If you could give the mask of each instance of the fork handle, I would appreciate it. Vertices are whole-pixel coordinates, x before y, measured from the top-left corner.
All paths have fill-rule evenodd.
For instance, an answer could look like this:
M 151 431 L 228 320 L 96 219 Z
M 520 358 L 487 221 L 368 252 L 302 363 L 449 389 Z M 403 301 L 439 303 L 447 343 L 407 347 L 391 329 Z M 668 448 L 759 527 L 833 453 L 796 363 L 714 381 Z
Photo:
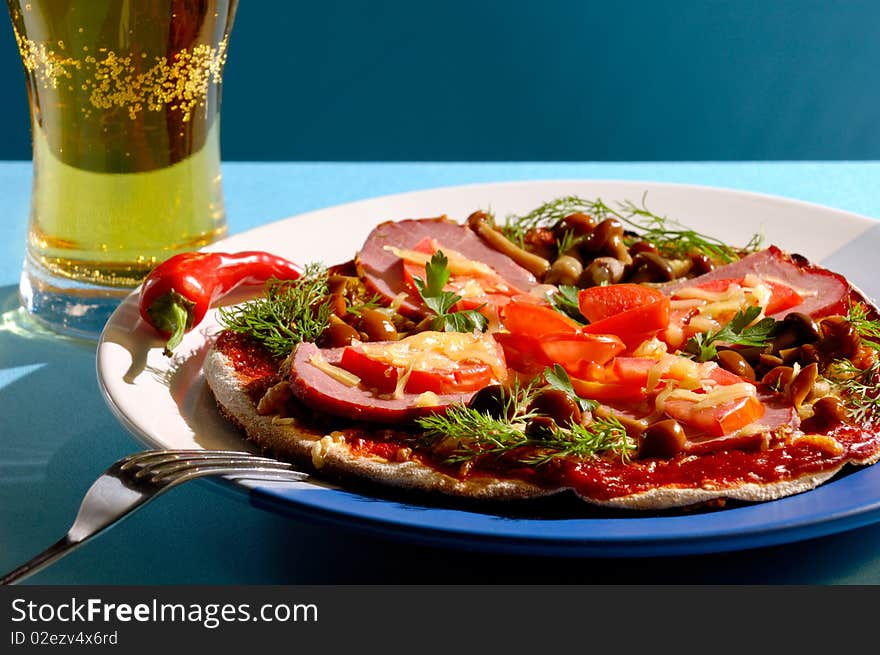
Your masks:
M 43 569 L 76 547 L 81 545 L 82 541 L 76 542 L 66 536 L 30 560 L 6 574 L 0 577 L 0 585 L 11 585 L 20 582 Z

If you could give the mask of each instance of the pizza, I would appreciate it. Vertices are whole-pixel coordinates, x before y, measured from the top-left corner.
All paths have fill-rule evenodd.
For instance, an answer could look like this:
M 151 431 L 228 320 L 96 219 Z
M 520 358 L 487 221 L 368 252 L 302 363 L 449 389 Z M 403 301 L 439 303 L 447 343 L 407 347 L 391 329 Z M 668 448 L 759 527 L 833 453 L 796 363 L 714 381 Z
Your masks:
M 481 209 L 464 218 L 437 217 L 387 221 L 375 227 L 349 262 L 308 264 L 298 280 L 270 280 L 259 298 L 218 310 L 221 328 L 212 339 L 203 372 L 222 414 L 263 450 L 333 480 L 360 481 L 445 497 L 505 501 L 571 494 L 591 505 L 634 510 L 655 510 L 771 500 L 813 489 L 850 466 L 866 466 L 880 460 L 880 315 L 872 302 L 843 276 L 754 237 L 741 246 L 729 245 L 629 202 L 613 207 L 601 201 L 569 197 L 552 200 L 527 214 L 501 220 Z

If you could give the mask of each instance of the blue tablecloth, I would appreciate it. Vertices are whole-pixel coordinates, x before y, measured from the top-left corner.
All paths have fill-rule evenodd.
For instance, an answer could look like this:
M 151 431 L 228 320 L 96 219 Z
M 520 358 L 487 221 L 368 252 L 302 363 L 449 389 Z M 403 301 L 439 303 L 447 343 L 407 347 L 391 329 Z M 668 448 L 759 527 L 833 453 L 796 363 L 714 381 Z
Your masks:
M 248 506 L 243 496 L 231 496 L 212 483 L 191 483 L 175 490 L 30 580 L 42 584 L 187 584 L 502 583 L 665 583 L 880 584 L 880 524 L 795 544 L 739 552 L 676 558 L 563 560 L 478 553 L 412 545 L 358 534 L 351 530 L 288 519 Z M 35 336 L 16 329 L 17 285 L 27 221 L 31 170 L 29 162 L 0 162 L 0 195 L 5 209 L 0 234 L 0 571 L 11 569 L 60 537 L 72 521 L 81 498 L 93 479 L 111 462 L 141 448 L 114 419 L 99 394 L 94 371 L 94 344 Z M 823 204 L 880 218 L 880 163 L 767 163 L 225 163 L 224 186 L 231 234 L 315 208 L 395 192 L 474 182 L 562 178 L 655 180 L 727 187 L 769 193 Z

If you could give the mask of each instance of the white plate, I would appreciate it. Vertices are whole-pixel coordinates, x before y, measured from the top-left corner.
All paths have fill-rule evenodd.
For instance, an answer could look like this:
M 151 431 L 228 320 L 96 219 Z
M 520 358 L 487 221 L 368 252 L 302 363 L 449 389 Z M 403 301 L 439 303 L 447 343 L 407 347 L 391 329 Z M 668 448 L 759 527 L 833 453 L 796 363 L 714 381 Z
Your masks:
M 499 218 L 528 211 L 549 200 L 566 195 L 599 198 L 610 204 L 620 201 L 644 202 L 653 212 L 675 218 L 687 226 L 735 245 L 743 245 L 754 232 L 763 234 L 765 244 L 776 244 L 788 251 L 800 253 L 814 261 L 835 260 L 838 269 L 865 288 L 874 280 L 863 260 L 846 255 L 852 249 L 864 248 L 864 240 L 877 224 L 869 218 L 808 203 L 746 192 L 694 186 L 625 181 L 556 180 L 449 187 L 377 198 L 324 209 L 262 226 L 213 245 L 212 250 L 232 251 L 254 249 L 267 250 L 301 263 L 319 260 L 328 265 L 350 259 L 375 225 L 383 221 L 446 214 L 461 221 L 476 209 L 491 209 Z M 112 315 L 100 339 L 97 355 L 97 373 L 103 394 L 116 417 L 145 446 L 163 448 L 245 449 L 248 443 L 219 416 L 202 377 L 201 364 L 206 348 L 206 338 L 218 329 L 213 311 L 197 329 L 187 334 L 171 360 L 162 354 L 162 341 L 139 319 L 135 292 Z M 243 492 L 249 485 L 238 482 Z

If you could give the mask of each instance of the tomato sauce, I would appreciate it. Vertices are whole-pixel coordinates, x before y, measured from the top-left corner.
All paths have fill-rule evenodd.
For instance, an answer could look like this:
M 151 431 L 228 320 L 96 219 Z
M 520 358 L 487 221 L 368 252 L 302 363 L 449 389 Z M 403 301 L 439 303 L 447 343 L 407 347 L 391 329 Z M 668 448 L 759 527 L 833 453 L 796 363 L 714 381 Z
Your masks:
M 369 455 L 381 457 L 390 460 L 394 460 L 398 452 L 405 446 L 393 437 L 389 440 L 382 440 L 376 439 L 364 434 L 362 430 L 344 432 L 346 440 L 352 452 L 357 455 Z
M 771 484 L 835 468 L 847 460 L 861 458 L 857 451 L 862 451 L 863 456 L 880 448 L 877 438 L 866 432 L 853 428 L 837 431 L 835 436 L 843 446 L 843 452 L 835 454 L 805 441 L 753 451 L 731 449 L 697 457 L 680 456 L 667 460 L 634 461 L 626 464 L 618 460 L 597 459 L 581 463 L 569 463 L 560 481 L 591 497 L 603 500 L 645 491 L 660 486 L 680 486 L 692 488 L 720 489 L 744 483 Z
M 223 330 L 219 335 L 216 342 L 216 348 L 222 352 L 231 362 L 237 372 L 253 381 L 246 386 L 246 391 L 253 400 L 257 401 L 270 385 L 274 384 L 277 373 L 279 362 L 269 354 L 265 348 L 245 335 L 227 330 Z

